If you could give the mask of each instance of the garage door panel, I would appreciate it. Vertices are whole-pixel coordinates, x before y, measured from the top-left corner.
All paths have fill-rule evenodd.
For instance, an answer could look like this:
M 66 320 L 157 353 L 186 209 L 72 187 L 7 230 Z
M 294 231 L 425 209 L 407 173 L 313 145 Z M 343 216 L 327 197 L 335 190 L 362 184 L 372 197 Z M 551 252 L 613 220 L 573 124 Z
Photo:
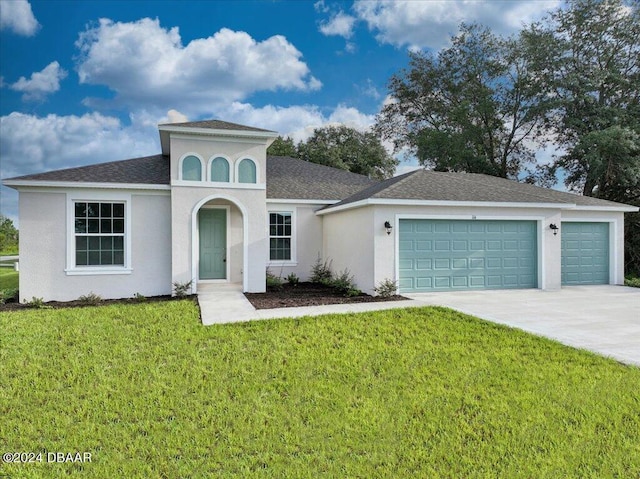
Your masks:
M 433 242 L 431 241 L 416 241 L 415 244 L 415 251 L 429 251 L 433 250 Z
M 609 280 L 609 224 L 602 222 L 562 222 L 561 227 L 561 251 L 562 285 L 593 284 L 608 284 Z
M 443 220 L 400 220 L 400 291 L 418 291 L 511 288 L 537 287 L 537 258 L 536 223 L 531 221 Z M 434 248 L 418 250 L 417 244 L 431 241 Z M 420 267 L 428 262 L 431 268 Z M 405 260 L 414 260 L 411 264 Z
M 485 259 L 483 258 L 469 258 L 469 267 L 472 269 L 484 269 L 485 267 Z

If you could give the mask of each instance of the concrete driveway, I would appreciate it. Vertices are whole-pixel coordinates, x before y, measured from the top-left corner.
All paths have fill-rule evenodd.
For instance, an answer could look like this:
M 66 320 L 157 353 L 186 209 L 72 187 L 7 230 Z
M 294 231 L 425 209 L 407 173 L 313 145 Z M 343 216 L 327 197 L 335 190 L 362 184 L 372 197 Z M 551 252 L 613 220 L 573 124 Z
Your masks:
M 640 288 L 604 285 L 600 286 L 581 286 L 565 287 L 559 291 L 525 290 L 501 290 L 491 291 L 402 294 L 425 304 L 446 306 L 488 320 L 517 328 L 556 340 L 570 346 L 590 350 L 628 364 L 640 365 Z

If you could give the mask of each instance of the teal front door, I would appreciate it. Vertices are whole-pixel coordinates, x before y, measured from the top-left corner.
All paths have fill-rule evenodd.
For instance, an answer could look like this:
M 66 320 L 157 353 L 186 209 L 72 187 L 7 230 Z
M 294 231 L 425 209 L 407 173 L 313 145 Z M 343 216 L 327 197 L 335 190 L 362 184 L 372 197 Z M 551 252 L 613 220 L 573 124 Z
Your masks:
M 227 221 L 225 209 L 201 209 L 199 213 L 199 279 L 203 280 L 212 279 L 226 279 L 226 238 L 227 234 L 226 227 Z

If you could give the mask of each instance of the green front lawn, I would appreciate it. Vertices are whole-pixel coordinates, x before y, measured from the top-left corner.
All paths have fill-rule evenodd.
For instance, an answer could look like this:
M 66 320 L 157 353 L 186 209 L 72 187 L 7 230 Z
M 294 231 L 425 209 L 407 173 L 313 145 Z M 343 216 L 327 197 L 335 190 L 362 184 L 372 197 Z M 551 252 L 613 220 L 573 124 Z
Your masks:
M 11 477 L 175 478 L 232 477 L 315 477 L 593 478 L 640 477 L 640 369 L 441 308 L 426 308 L 201 327 L 196 306 L 188 301 L 56 310 L 34 310 L 0 313 L 0 441 L 3 451 L 92 452 L 91 464 L 13 464 L 0 466 L 2 473 Z

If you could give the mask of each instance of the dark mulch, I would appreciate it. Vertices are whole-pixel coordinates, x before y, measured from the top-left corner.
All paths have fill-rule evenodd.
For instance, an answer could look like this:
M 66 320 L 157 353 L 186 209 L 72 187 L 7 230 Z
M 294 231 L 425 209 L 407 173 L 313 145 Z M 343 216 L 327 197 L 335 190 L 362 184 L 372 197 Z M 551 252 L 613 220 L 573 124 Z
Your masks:
M 67 302 L 52 301 L 44 303 L 44 308 L 40 308 L 26 303 L 20 303 L 15 300 L 10 300 L 3 304 L 0 304 L 0 311 L 12 311 L 28 309 L 49 309 L 72 308 L 107 305 L 112 304 L 134 304 L 158 302 L 171 301 L 181 299 L 191 299 L 197 302 L 197 295 L 190 295 L 179 298 L 167 295 L 160 296 L 146 297 L 143 299 L 132 298 L 114 299 L 105 299 L 94 302 L 89 302 L 76 300 Z
M 293 286 L 287 283 L 283 284 L 282 288 L 277 290 L 270 289 L 265 293 L 245 293 L 246 297 L 256 309 L 267 309 L 289 307 L 309 306 L 335 304 L 341 304 L 406 300 L 407 298 L 397 295 L 383 298 L 379 296 L 371 296 L 363 293 L 357 296 L 347 297 L 342 294 L 331 287 L 313 283 L 303 282 Z

